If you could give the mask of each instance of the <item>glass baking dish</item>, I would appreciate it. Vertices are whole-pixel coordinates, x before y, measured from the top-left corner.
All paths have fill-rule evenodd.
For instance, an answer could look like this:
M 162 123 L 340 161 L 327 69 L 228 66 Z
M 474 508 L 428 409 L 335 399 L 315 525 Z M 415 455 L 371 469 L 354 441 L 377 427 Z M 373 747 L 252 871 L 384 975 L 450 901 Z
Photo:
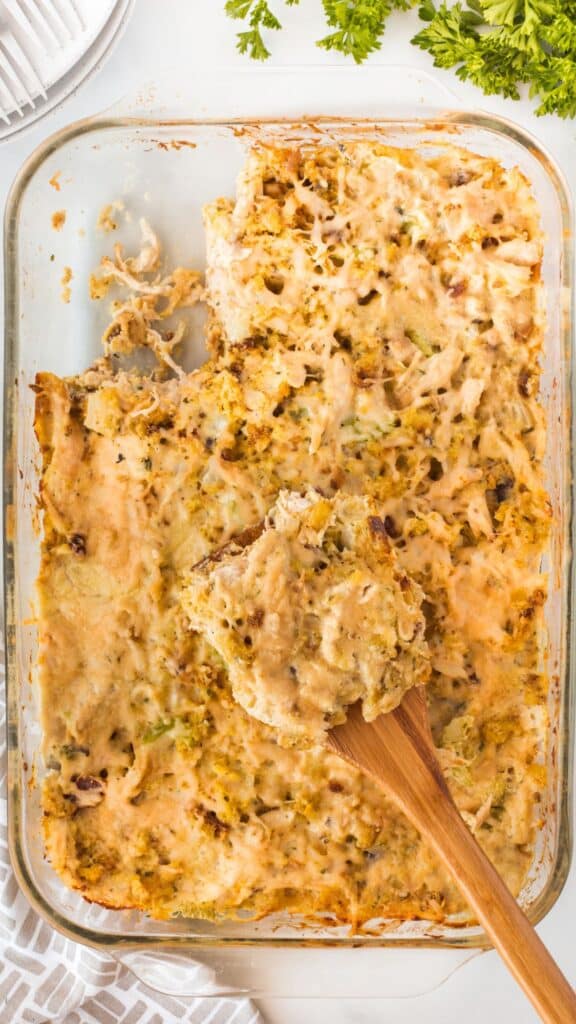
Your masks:
M 547 484 L 554 511 L 554 529 L 547 564 L 550 592 L 546 608 L 550 694 L 549 781 L 543 827 L 521 902 L 534 922 L 554 904 L 566 879 L 571 853 L 570 799 L 572 659 L 571 458 L 572 406 L 571 332 L 572 318 L 571 202 L 561 174 L 537 142 L 516 126 L 493 116 L 442 108 L 445 100 L 429 105 L 436 83 L 407 68 L 291 69 L 192 77 L 175 105 L 176 87 L 169 79 L 155 88 L 153 110 L 142 110 L 142 100 L 125 102 L 118 110 L 70 126 L 44 142 L 23 167 L 13 187 L 6 212 L 5 501 L 5 591 L 7 636 L 10 844 L 15 871 L 28 898 L 53 926 L 72 938 L 114 954 L 149 983 L 165 991 L 209 995 L 238 992 L 265 995 L 395 996 L 413 994 L 433 987 L 486 942 L 482 930 L 471 923 L 387 922 L 377 934 L 349 935 L 343 927 L 306 924 L 277 914 L 256 922 L 153 921 L 133 912 L 110 911 L 88 904 L 64 887 L 43 858 L 39 796 L 42 768 L 37 757 L 40 735 L 34 672 L 37 637 L 30 608 L 40 552 L 36 505 L 38 463 L 32 424 L 33 398 L 30 386 L 38 369 L 65 375 L 82 371 L 100 352 L 100 336 L 107 319 L 105 305 L 88 301 L 88 277 L 116 238 L 95 229 L 100 210 L 114 199 L 124 202 L 122 241 L 136 246 L 138 218 L 144 214 L 161 236 L 167 265 L 204 265 L 201 205 L 216 196 L 231 194 L 247 146 L 261 134 L 299 138 L 375 136 L 392 144 L 435 150 L 451 142 L 519 167 L 533 184 L 546 232 L 544 267 L 548 321 L 542 391 L 548 422 Z M 202 360 L 199 322 L 196 342 L 187 349 L 188 369 Z M 62 302 L 60 281 L 65 266 L 72 270 L 70 303 Z M 53 212 L 66 210 L 65 229 L 57 233 L 50 227 Z M 404 103 L 393 107 L 380 98 L 397 92 L 401 77 Z M 406 960 L 405 947 L 423 947 L 415 959 Z M 163 107 L 157 95 L 163 90 L 170 101 Z

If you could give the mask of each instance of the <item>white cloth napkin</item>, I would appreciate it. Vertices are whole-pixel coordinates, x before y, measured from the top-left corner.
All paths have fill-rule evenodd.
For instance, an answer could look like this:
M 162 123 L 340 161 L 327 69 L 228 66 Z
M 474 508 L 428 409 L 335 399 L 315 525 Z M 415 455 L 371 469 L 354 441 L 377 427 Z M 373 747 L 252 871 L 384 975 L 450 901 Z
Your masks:
M 194 1024 L 264 1024 L 258 1010 L 247 1000 L 213 998 L 181 999 L 161 994 L 144 985 L 127 969 L 121 966 L 112 958 L 64 938 L 35 913 L 19 888 L 10 864 L 7 837 L 6 758 L 4 669 L 2 664 L 0 672 L 0 1021 L 4 1024 L 43 1024 L 48 1021 L 60 1024 L 174 1024 L 179 1021 Z

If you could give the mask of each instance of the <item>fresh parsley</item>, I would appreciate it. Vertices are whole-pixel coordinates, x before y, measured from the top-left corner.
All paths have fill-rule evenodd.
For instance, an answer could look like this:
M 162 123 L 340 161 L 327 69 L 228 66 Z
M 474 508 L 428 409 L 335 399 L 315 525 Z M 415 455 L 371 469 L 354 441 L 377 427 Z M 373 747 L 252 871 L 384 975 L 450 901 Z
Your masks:
M 468 0 L 449 4 L 444 0 L 420 0 L 419 15 L 427 24 L 411 41 L 431 54 L 437 67 L 454 69 L 461 80 L 470 81 L 485 93 L 518 99 L 521 85 L 527 85 L 530 96 L 538 99 L 537 114 L 554 113 L 564 118 L 576 117 L 576 0 Z M 393 10 L 405 11 L 414 6 L 417 0 L 321 0 L 330 32 L 317 42 L 318 47 L 350 56 L 359 64 L 380 47 L 387 19 Z M 237 39 L 238 50 L 256 60 L 266 60 L 270 54 L 264 37 L 267 30 L 277 31 L 283 26 L 267 0 L 226 0 L 226 13 L 245 24 Z M 289 6 L 298 4 L 300 0 L 282 0 Z
M 369 54 L 380 48 L 386 21 L 393 10 L 407 10 L 415 4 L 416 0 L 322 0 L 327 22 L 334 31 L 318 41 L 317 45 L 329 51 L 333 50 L 352 57 L 357 64 L 363 62 Z
M 237 34 L 237 47 L 240 53 L 249 55 L 252 59 L 264 61 L 271 55 L 262 36 L 262 29 L 280 30 L 282 26 L 278 18 L 274 13 L 266 0 L 227 0 L 225 7 L 226 12 L 231 18 L 245 21 L 248 26 L 246 30 Z M 284 0 L 290 6 L 297 4 L 300 0 Z
M 449 7 L 445 0 L 438 6 L 430 0 L 423 0 L 418 14 L 429 25 L 414 37 L 413 43 L 433 55 L 435 67 L 455 68 L 458 78 L 470 81 L 488 94 L 498 94 L 515 99 L 519 98 L 519 84 L 528 84 L 530 96 L 539 98 L 536 114 L 555 113 L 564 118 L 576 116 L 576 0 L 468 0 L 467 8 L 458 2 Z
M 333 30 L 316 44 L 329 51 L 334 50 L 351 57 L 358 63 L 364 61 L 369 54 L 380 47 L 386 21 L 392 10 L 407 10 L 415 5 L 418 0 L 321 0 L 328 26 Z M 247 27 L 237 35 L 237 46 L 239 51 L 257 60 L 266 60 L 270 55 L 262 34 L 262 29 L 278 30 L 282 27 L 279 19 L 266 0 L 227 0 L 225 10 L 230 17 L 244 21 Z M 298 4 L 300 0 L 283 0 L 288 6 Z

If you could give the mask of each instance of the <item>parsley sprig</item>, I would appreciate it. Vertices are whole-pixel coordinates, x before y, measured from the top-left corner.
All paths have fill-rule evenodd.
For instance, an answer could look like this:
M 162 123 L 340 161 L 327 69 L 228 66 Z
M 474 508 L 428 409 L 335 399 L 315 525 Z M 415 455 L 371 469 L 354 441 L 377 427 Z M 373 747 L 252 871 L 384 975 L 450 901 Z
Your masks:
M 435 66 L 455 70 L 458 78 L 471 82 L 487 94 L 499 94 L 508 98 L 519 99 L 521 84 L 527 84 L 530 96 L 538 98 L 537 114 L 555 113 L 562 117 L 576 117 L 576 0 L 471 0 L 448 3 L 442 0 L 321 0 L 330 32 L 316 43 L 322 48 L 350 56 L 359 64 L 380 47 L 387 20 L 393 10 L 406 11 L 420 1 L 419 16 L 427 25 L 411 41 L 432 55 Z M 226 11 L 231 17 L 245 22 L 245 30 L 238 32 L 238 50 L 257 60 L 264 60 L 270 55 L 262 31 L 281 29 L 280 20 L 267 0 L 227 0 Z M 296 5 L 300 0 L 283 0 L 286 5 Z
M 335 31 L 318 41 L 317 45 L 328 51 L 333 50 L 352 57 L 356 63 L 362 63 L 368 55 L 380 48 L 386 21 L 393 10 L 407 10 L 415 4 L 416 0 L 322 0 L 327 22 Z
M 555 113 L 564 118 L 576 116 L 576 2 L 563 0 L 468 0 L 467 9 L 459 2 L 449 7 L 444 0 L 438 7 L 430 0 L 423 0 L 419 12 L 421 18 L 430 24 L 413 38 L 413 43 L 433 55 L 435 67 L 456 68 L 457 76 L 478 86 L 487 94 L 497 94 L 516 99 L 520 97 L 519 84 L 527 83 L 531 97 L 539 97 L 536 114 Z
M 329 51 L 336 51 L 353 58 L 357 64 L 363 62 L 370 53 L 379 49 L 387 18 L 393 10 L 407 10 L 415 5 L 418 0 L 321 0 L 328 26 L 333 30 L 316 44 Z M 237 44 L 239 51 L 257 60 L 264 60 L 271 56 L 262 36 L 262 29 L 278 30 L 282 27 L 280 21 L 266 0 L 227 0 L 225 10 L 230 17 L 245 21 L 248 29 L 238 33 Z M 289 7 L 297 4 L 300 0 L 283 0 Z
M 280 30 L 282 26 L 278 18 L 272 10 L 266 0 L 227 0 L 225 7 L 226 12 L 231 18 L 245 21 L 248 26 L 247 30 L 237 33 L 237 47 L 240 53 L 249 55 L 252 59 L 264 61 L 271 55 L 262 36 L 262 29 Z M 284 0 L 290 6 L 297 4 L 300 0 Z

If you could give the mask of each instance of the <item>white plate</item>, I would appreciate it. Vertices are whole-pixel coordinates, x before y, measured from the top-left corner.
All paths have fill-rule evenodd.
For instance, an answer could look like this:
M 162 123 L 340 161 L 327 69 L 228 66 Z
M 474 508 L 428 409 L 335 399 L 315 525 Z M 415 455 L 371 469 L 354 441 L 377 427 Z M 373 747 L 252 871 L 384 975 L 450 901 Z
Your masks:
M 128 19 L 133 0 L 22 0 L 0 0 L 0 139 L 13 135 L 31 124 L 59 104 L 90 75 L 108 54 Z

